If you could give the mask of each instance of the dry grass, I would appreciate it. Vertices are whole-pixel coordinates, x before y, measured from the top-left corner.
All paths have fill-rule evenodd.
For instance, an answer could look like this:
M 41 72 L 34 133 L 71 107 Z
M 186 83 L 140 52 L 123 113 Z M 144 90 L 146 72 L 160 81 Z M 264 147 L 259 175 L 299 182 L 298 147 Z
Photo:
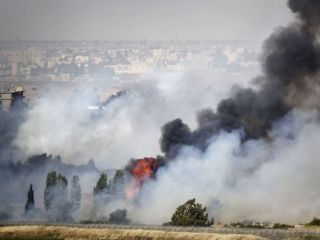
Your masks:
M 260 237 L 247 235 L 228 235 L 204 233 L 193 233 L 171 232 L 148 230 L 129 230 L 99 229 L 76 228 L 62 227 L 55 227 L 33 226 L 20 226 L 16 227 L 0 227 L 0 239 L 33 240 L 55 240 L 59 239 L 68 240 L 136 240 L 260 240 Z

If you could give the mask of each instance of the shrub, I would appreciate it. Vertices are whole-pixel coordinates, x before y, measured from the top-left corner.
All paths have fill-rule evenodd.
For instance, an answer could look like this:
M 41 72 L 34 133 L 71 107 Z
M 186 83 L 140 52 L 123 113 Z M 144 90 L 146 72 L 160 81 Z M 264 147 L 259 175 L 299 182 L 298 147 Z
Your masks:
M 283 229 L 294 228 L 294 226 L 286 224 L 275 223 L 273 226 L 273 229 Z
M 180 226 L 208 226 L 213 225 L 214 221 L 213 219 L 209 220 L 208 218 L 208 214 L 206 212 L 206 207 L 202 207 L 202 205 L 198 203 L 197 204 L 195 199 L 191 199 L 186 202 L 178 207 L 173 215 L 171 219 L 171 225 Z
M 315 217 L 314 217 L 312 221 L 308 223 L 308 225 L 315 226 L 320 226 L 320 219 Z

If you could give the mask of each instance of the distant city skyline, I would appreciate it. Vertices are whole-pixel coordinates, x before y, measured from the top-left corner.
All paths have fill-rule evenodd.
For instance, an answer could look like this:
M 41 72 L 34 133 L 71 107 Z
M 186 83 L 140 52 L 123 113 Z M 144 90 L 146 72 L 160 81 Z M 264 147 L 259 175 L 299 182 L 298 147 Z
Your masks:
M 25 40 L 54 40 L 58 41 L 73 40 L 103 41 L 130 40 L 263 40 L 274 28 L 285 25 L 292 20 L 292 15 L 286 5 L 286 0 L 162 0 L 43 0 L 0 0 L 0 41 Z

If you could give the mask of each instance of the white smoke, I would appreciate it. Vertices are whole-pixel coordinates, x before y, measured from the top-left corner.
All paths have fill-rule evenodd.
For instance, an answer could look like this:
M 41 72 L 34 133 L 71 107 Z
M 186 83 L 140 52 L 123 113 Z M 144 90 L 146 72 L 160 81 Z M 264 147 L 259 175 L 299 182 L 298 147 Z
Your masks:
M 227 95 L 231 86 L 236 83 L 244 85 L 249 76 L 235 76 L 221 77 L 213 76 L 207 77 L 189 74 L 172 74 L 168 73 L 143 79 L 129 87 L 127 94 L 112 101 L 99 118 L 92 117 L 94 111 L 90 111 L 85 107 L 96 103 L 96 93 L 92 90 L 95 86 L 79 86 L 78 91 L 68 96 L 62 95 L 51 89 L 52 94 L 45 95 L 36 102 L 29 112 L 26 120 L 21 127 L 15 143 L 26 156 L 38 153 L 45 152 L 61 156 L 64 162 L 76 164 L 86 163 L 90 158 L 94 159 L 99 168 L 119 168 L 124 166 L 131 157 L 155 156 L 160 153 L 159 149 L 160 127 L 169 120 L 177 117 L 181 117 L 192 126 L 195 126 L 194 113 L 200 109 L 215 105 L 219 100 Z
M 222 222 L 241 221 L 245 219 L 251 219 L 261 221 L 285 222 L 294 223 L 305 222 L 320 213 L 320 191 L 318 187 L 320 166 L 319 156 L 320 126 L 318 121 L 319 115 L 315 112 L 308 112 L 294 111 L 273 126 L 272 133 L 273 137 L 271 141 L 257 140 L 252 140 L 243 144 L 241 142 L 241 130 L 230 133 L 223 132 L 212 138 L 210 146 L 206 152 L 202 153 L 195 149 L 188 147 L 182 149 L 176 161 L 171 162 L 167 168 L 159 171 L 156 181 L 150 182 L 143 190 L 141 207 L 133 213 L 135 218 L 148 223 L 161 223 L 169 221 L 172 214 L 177 206 L 194 197 L 208 208 L 211 216 Z M 221 204 L 216 204 L 218 199 Z
M 144 185 L 139 200 L 139 204 L 121 201 L 111 203 L 103 210 L 107 214 L 118 208 L 128 208 L 129 217 L 138 222 L 159 224 L 170 221 L 171 215 L 178 205 L 194 197 L 208 208 L 210 215 L 219 221 L 226 222 L 248 219 L 290 222 L 290 223 L 305 222 L 320 213 L 320 191 L 318 187 L 320 166 L 319 155 L 320 130 L 317 112 L 295 110 L 284 118 L 275 123 L 270 133 L 270 140 L 251 140 L 242 144 L 242 130 L 229 133 L 222 132 L 210 139 L 210 146 L 205 152 L 189 147 L 184 147 L 175 161 L 158 171 L 156 181 L 151 181 Z M 236 82 L 188 75 L 165 74 L 151 80 L 142 80 L 129 89 L 127 94 L 111 102 L 99 118 L 95 118 L 85 107 L 95 101 L 96 96 L 92 93 L 74 94 L 66 99 L 51 94 L 41 98 L 30 110 L 26 121 L 20 129 L 16 143 L 19 148 L 27 155 L 43 152 L 61 155 L 63 160 L 74 164 L 85 163 L 92 157 L 100 168 L 108 168 L 123 167 L 131 157 L 156 156 L 159 152 L 160 127 L 169 120 L 180 117 L 192 127 L 196 126 L 194 114 L 200 109 L 216 105 L 219 100 L 228 95 L 230 87 Z M 92 190 L 94 179 L 91 179 L 90 184 L 82 184 L 83 196 L 82 217 L 90 216 L 92 205 Z M 245 81 L 240 81 L 240 85 L 247 85 Z M 249 79 L 247 75 L 242 79 Z
M 132 157 L 154 157 L 160 153 L 159 143 L 161 126 L 168 121 L 177 117 L 182 117 L 191 126 L 196 126 L 196 120 L 193 114 L 201 109 L 216 105 L 221 99 L 228 95 L 231 87 L 235 84 L 245 86 L 254 73 L 249 76 L 229 75 L 219 76 L 211 75 L 166 73 L 145 77 L 126 88 L 127 94 L 115 99 L 108 104 L 103 112 L 88 111 L 87 106 L 98 104 L 97 95 L 94 85 L 78 85 L 77 89 L 68 94 L 59 94 L 61 89 L 51 89 L 33 104 L 28 111 L 26 120 L 21 126 L 15 144 L 26 157 L 44 152 L 54 155 L 60 155 L 64 163 L 81 164 L 87 163 L 92 158 L 100 169 L 123 168 Z M 82 204 L 78 219 L 90 219 L 93 215 L 93 188 L 99 177 L 94 175 L 87 176 L 81 175 L 80 179 L 82 191 Z M 106 206 L 99 206 L 99 212 L 106 216 L 117 208 L 126 208 L 134 221 L 149 223 L 135 216 L 137 209 L 141 209 L 135 203 L 119 200 L 110 203 Z M 42 206 L 42 195 L 45 179 L 39 179 L 40 184 L 36 189 L 36 201 L 38 206 Z M 179 199 L 173 199 L 164 213 L 169 213 L 173 207 L 180 203 Z M 167 214 L 161 218 L 157 219 L 157 223 L 161 223 L 162 219 L 168 219 Z M 145 214 L 154 215 L 145 208 Z M 188 195 L 192 197 L 192 192 Z

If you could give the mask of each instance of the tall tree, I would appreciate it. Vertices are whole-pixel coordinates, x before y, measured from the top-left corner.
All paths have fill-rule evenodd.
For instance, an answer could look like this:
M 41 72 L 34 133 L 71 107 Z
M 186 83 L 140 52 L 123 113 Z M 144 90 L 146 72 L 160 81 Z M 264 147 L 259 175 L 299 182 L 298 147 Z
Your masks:
M 100 177 L 95 187 L 94 188 L 94 195 L 105 194 L 107 193 L 107 186 L 108 188 L 107 181 L 107 174 L 102 173 L 100 176 Z
M 125 178 L 124 171 L 118 169 L 115 174 L 112 180 L 109 184 L 109 190 L 110 194 L 114 196 L 119 196 L 124 193 L 124 188 Z
M 79 176 L 73 176 L 71 184 L 71 197 L 72 211 L 75 212 L 79 210 L 81 205 L 81 188 L 79 180 Z
M 48 173 L 46 181 L 46 186 L 44 194 L 44 204 L 47 211 L 48 215 L 50 221 L 66 221 L 70 220 L 70 205 L 67 199 L 67 190 L 68 182 L 65 176 L 58 174 L 54 171 Z
M 118 184 L 124 184 L 124 171 L 119 169 L 118 170 L 117 169 L 113 179 L 113 183 Z
M 57 205 L 65 204 L 67 201 L 67 190 L 68 182 L 65 176 L 59 174 L 57 180 L 56 193 Z
M 44 205 L 46 210 L 49 210 L 53 203 L 54 199 L 54 189 L 57 184 L 57 173 L 54 171 L 52 171 L 47 174 L 46 185 L 44 195 Z
M 35 205 L 34 198 L 34 193 L 33 188 L 31 183 L 29 189 L 28 193 L 28 197 L 27 202 L 25 206 L 25 212 L 29 211 L 30 210 L 34 209 Z

